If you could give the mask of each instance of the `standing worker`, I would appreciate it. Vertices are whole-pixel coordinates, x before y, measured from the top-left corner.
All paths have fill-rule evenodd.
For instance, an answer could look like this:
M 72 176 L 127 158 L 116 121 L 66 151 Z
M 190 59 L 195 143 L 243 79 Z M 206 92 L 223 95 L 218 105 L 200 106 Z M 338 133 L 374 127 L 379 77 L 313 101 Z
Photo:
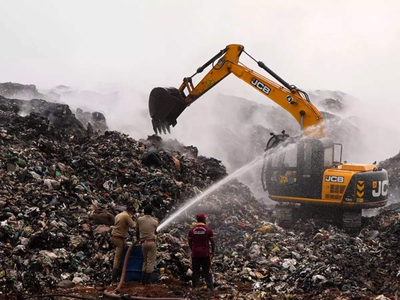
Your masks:
M 200 268 L 202 268 L 203 273 L 207 286 L 208 291 L 214 291 L 213 280 L 211 270 L 211 257 L 215 252 L 215 248 L 214 235 L 212 229 L 205 225 L 206 217 L 203 213 L 199 213 L 196 217 L 198 223 L 190 229 L 188 236 L 189 242 L 189 246 L 192 252 L 192 270 L 193 268 L 192 283 L 194 289 L 197 284 L 200 277 Z M 210 242 L 211 244 L 211 253 L 210 250 Z
M 137 223 L 137 229 L 136 233 L 138 239 L 142 245 L 143 258 L 142 275 L 141 281 L 143 285 L 147 285 L 151 283 L 151 277 L 154 269 L 154 265 L 156 258 L 157 254 L 156 241 L 156 232 L 158 225 L 158 221 L 151 216 L 152 212 L 152 207 L 147 205 L 144 209 L 144 216 L 138 218 Z
M 125 244 L 125 239 L 127 235 L 129 227 L 130 228 L 134 229 L 136 225 L 132 218 L 132 216 L 135 210 L 131 205 L 127 205 L 126 210 L 118 214 L 115 218 L 114 227 L 112 231 L 111 238 L 112 243 L 116 246 L 113 268 L 112 273 L 112 281 L 113 283 L 117 282 L 117 278 L 119 275 L 121 270 L 120 267 Z

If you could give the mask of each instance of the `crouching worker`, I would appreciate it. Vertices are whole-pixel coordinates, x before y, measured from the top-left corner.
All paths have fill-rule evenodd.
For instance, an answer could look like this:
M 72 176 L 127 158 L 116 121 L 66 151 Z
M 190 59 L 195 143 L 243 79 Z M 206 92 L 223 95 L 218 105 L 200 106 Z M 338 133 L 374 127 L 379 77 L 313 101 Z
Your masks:
M 189 246 L 192 252 L 192 270 L 193 268 L 192 283 L 194 289 L 197 284 L 200 277 L 200 269 L 201 267 L 207 286 L 208 291 L 214 291 L 213 280 L 211 270 L 211 260 L 212 256 L 215 252 L 215 245 L 213 231 L 209 227 L 205 225 L 206 217 L 203 213 L 199 213 L 196 217 L 198 222 L 195 226 L 190 229 L 188 236 L 189 242 Z M 211 253 L 210 250 L 210 243 L 211 245 Z
M 112 231 L 111 238 L 112 243 L 114 244 L 116 248 L 113 267 L 112 274 L 112 281 L 113 283 L 117 282 L 118 276 L 120 275 L 121 271 L 120 267 L 122 259 L 122 255 L 124 250 L 125 244 L 125 240 L 127 236 L 129 227 L 130 228 L 134 229 L 136 225 L 132 218 L 132 216 L 135 211 L 134 207 L 127 205 L 126 210 L 119 214 L 115 218 L 114 227 Z
M 136 230 L 137 237 L 141 244 L 142 245 L 143 259 L 142 276 L 141 281 L 143 285 L 147 285 L 151 283 L 151 279 L 154 268 L 154 264 L 156 260 L 157 253 L 156 242 L 156 232 L 158 225 L 158 220 L 152 217 L 152 207 L 147 205 L 144 209 L 144 216 L 138 218 L 137 223 L 137 232 Z

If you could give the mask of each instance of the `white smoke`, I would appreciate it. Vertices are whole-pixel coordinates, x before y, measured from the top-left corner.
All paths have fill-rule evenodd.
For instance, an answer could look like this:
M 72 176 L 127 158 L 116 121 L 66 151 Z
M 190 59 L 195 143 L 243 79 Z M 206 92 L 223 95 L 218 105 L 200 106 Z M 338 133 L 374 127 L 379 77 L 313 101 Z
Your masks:
M 163 135 L 163 139 L 175 139 L 184 144 L 198 147 L 200 155 L 211 156 L 221 160 L 227 168 L 228 172 L 232 173 L 262 153 L 270 136 L 270 132 L 279 133 L 284 130 L 292 136 L 301 133 L 299 126 L 290 114 L 265 97 L 263 104 L 236 96 L 219 94 L 217 90 L 212 90 L 199 99 L 184 111 L 178 119 L 178 124 L 171 130 L 171 134 Z M 382 102 L 368 103 L 340 91 L 312 91 L 308 93 L 312 101 L 323 113 L 328 136 L 335 142 L 343 144 L 343 159 L 351 163 L 371 163 L 386 159 L 398 153 L 400 148 L 400 141 L 396 140 L 398 129 L 392 124 L 396 117 L 396 112 Z M 80 108 L 90 111 L 99 111 L 105 114 L 109 128 L 129 134 L 132 138 L 141 139 L 153 134 L 148 108 L 148 96 L 150 91 L 140 93 L 137 89 L 122 87 L 102 86 L 102 89 L 56 88 L 52 90 L 60 95 L 60 101 L 69 104 L 72 109 Z M 261 169 L 257 168 L 239 180 L 250 186 L 257 198 L 266 198 L 266 194 L 261 187 L 260 175 Z M 325 106 L 325 99 L 339 102 L 341 110 Z

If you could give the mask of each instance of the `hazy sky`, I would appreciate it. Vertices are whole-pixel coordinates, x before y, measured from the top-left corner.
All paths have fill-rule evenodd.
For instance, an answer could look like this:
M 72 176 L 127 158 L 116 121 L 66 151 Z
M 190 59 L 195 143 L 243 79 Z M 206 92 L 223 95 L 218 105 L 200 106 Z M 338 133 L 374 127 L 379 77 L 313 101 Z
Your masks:
M 8 81 L 37 84 L 41 88 L 60 84 L 73 85 L 124 84 L 147 94 L 153 86 L 179 86 L 183 77 L 191 75 L 195 69 L 228 44 L 235 43 L 243 44 L 248 52 L 265 63 L 289 82 L 305 89 L 327 89 L 344 91 L 364 100 L 396 101 L 398 79 L 400 44 L 400 23 L 398 19 L 400 11 L 400 1 L 338 0 L 270 1 L 266 0 L 240 1 L 211 1 L 207 0 L 155 1 L 88 1 L 36 1 L 0 0 L 0 82 Z M 219 92 L 235 93 L 244 96 L 257 93 L 234 78 L 229 78 L 217 87 Z M 245 60 L 245 64 L 259 68 Z

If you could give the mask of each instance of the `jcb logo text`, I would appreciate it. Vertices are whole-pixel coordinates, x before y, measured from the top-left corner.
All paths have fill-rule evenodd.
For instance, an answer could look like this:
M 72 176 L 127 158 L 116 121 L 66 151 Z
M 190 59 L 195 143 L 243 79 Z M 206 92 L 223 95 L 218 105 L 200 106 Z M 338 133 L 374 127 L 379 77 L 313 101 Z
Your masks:
M 268 95 L 270 93 L 271 89 L 263 83 L 256 79 L 257 78 L 252 78 L 251 83 L 253 85 L 263 92 Z
M 373 182 L 372 187 L 372 193 L 373 197 L 375 197 L 386 196 L 388 193 L 388 187 L 389 183 L 388 180 L 382 180 L 384 181 Z
M 331 175 L 325 177 L 325 179 L 326 182 L 343 183 L 344 181 L 344 177 L 340 176 L 329 176 Z

